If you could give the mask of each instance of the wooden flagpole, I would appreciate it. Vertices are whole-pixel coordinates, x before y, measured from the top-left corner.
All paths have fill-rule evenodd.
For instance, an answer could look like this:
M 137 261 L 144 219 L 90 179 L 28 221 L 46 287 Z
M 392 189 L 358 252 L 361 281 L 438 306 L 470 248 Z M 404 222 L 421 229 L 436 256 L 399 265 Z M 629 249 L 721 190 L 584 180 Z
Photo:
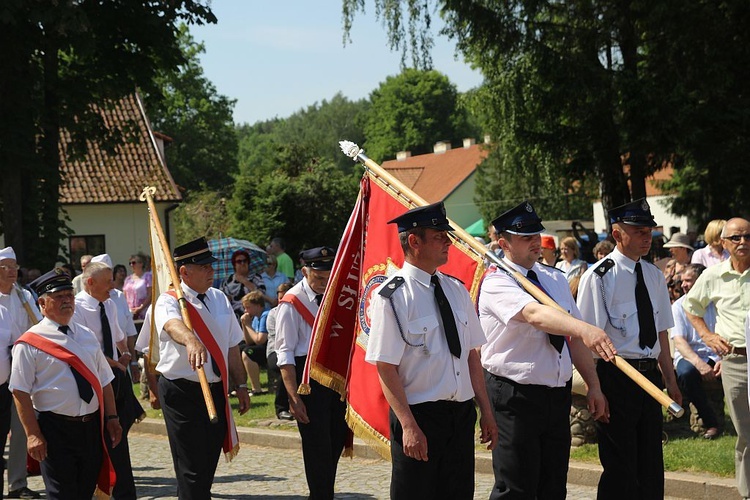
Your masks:
M 145 187 L 139 198 L 142 201 L 146 201 L 148 205 L 149 215 L 156 229 L 158 238 L 162 251 L 165 256 L 171 255 L 152 197 L 156 190 L 155 187 Z M 193 330 L 183 292 L 181 288 L 179 276 L 172 259 L 167 259 L 167 263 L 174 288 L 179 304 L 183 322 L 189 330 Z M 218 423 L 218 417 L 203 366 L 198 366 L 197 371 L 200 384 L 211 423 Z
M 450 225 L 456 229 L 450 233 L 455 239 L 460 241 L 513 277 L 525 291 L 531 295 L 539 302 L 569 315 L 569 313 L 520 273 L 507 267 L 493 252 L 489 252 L 487 248 L 478 242 L 459 225 L 448 219 Z M 363 150 L 353 142 L 347 141 L 339 141 L 342 152 L 354 160 L 360 162 L 374 174 L 388 184 L 390 189 L 409 201 L 414 207 L 428 205 L 427 201 L 419 196 L 379 165 L 365 155 Z M 679 418 L 684 414 L 684 409 L 617 354 L 611 362 L 673 415 Z

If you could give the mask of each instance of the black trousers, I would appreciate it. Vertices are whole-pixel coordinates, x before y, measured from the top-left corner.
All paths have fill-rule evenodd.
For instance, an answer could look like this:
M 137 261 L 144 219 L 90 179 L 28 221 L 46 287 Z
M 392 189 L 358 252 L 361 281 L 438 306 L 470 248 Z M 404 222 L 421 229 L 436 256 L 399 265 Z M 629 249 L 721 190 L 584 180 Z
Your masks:
M 598 485 L 598 499 L 662 499 L 664 495 L 664 472 L 662 448 L 662 414 L 660 405 L 642 389 L 617 368 L 609 363 L 599 361 L 597 365 L 597 371 L 603 391 L 609 402 L 610 418 L 608 424 L 596 423 L 599 446 L 599 456 L 604 470 Z M 660 388 L 663 384 L 661 374 L 657 368 L 641 373 Z
M 419 427 L 426 436 L 428 449 L 428 461 L 420 461 L 406 456 L 403 451 L 403 428 L 394 413 L 390 411 L 390 424 L 392 471 L 390 494 L 392 499 L 469 499 L 473 499 L 475 478 L 474 426 L 476 421 L 476 411 L 472 399 L 464 402 L 440 401 L 409 405 Z
M 345 445 L 348 429 L 345 419 L 345 403 L 341 398 L 339 394 L 311 379 L 311 394 L 300 396 L 305 405 L 310 422 L 306 424 L 298 423 L 298 428 L 301 438 L 305 472 L 311 500 L 328 500 L 333 499 L 337 465 Z M 298 383 L 300 382 L 304 367 L 305 357 L 295 358 Z
M 144 412 L 132 389 L 132 381 L 128 372 L 124 373 L 117 368 L 112 368 L 120 379 L 116 396 L 116 407 L 122 429 L 122 438 L 117 447 L 111 448 L 111 440 L 107 437 L 106 441 L 111 459 L 117 478 L 112 494 L 113 500 L 135 500 L 137 495 L 129 450 L 128 433 L 133 424 Z
M 268 366 L 268 374 L 269 386 L 275 395 L 274 406 L 275 404 L 275 412 L 277 416 L 281 411 L 289 411 L 288 393 L 287 392 L 281 377 L 281 371 L 277 364 L 277 354 L 274 350 L 267 358 Z
M 11 405 L 13 404 L 12 395 L 8 388 L 8 383 L 0 384 L 0 439 L 2 446 L 4 451 L 10 429 L 11 417 Z M 3 472 L 5 462 L 2 460 L 3 467 L 0 471 L 0 496 L 4 490 L 4 479 Z
M 47 499 L 68 500 L 90 499 L 94 493 L 103 457 L 99 412 L 95 413 L 89 422 L 71 422 L 63 417 L 50 412 L 39 412 L 37 418 L 41 432 L 47 442 L 47 458 L 40 463 L 41 471 L 44 481 Z
M 210 422 L 199 383 L 182 379 L 170 380 L 163 376 L 159 380 L 159 397 L 164 417 L 178 485 L 177 497 L 181 499 L 202 500 L 211 499 L 211 488 L 227 427 L 227 419 L 224 411 L 226 398 L 222 383 L 211 384 L 211 391 L 219 420 L 215 425 Z
M 571 383 L 558 388 L 528 384 L 519 384 L 503 377 L 496 376 L 485 370 L 486 386 L 499 430 L 499 441 L 493 452 L 493 469 L 496 480 L 489 499 L 565 499 L 567 491 L 566 487 L 571 438 L 569 419 L 571 400 Z

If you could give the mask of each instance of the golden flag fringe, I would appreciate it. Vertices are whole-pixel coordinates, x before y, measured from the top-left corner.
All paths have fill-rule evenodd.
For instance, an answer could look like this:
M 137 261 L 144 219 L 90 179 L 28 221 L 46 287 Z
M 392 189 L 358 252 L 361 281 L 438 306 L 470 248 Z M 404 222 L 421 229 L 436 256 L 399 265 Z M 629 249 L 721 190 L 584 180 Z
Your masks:
M 179 285 L 180 281 L 177 271 L 171 258 L 167 259 L 163 255 L 170 255 L 169 249 L 153 200 L 153 196 L 157 190 L 153 187 L 147 186 L 143 190 L 139 198 L 142 201 L 146 201 L 148 205 L 150 228 L 152 225 L 161 251 L 161 256 L 162 264 L 165 265 L 170 277 L 176 293 L 180 307 L 183 322 L 189 330 L 193 330 L 182 289 Z M 218 423 L 218 417 L 205 373 L 204 369 L 201 365 L 197 370 L 201 387 L 210 420 L 213 423 Z M 152 313 L 155 308 L 155 296 L 152 296 Z

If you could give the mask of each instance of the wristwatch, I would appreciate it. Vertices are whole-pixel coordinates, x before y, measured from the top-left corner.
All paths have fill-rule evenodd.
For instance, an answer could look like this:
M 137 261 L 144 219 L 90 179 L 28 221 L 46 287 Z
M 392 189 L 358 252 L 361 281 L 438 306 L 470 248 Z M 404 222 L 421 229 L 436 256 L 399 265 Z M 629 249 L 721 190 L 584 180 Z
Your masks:
M 119 416 L 117 415 L 108 415 L 104 417 L 106 421 L 119 419 Z

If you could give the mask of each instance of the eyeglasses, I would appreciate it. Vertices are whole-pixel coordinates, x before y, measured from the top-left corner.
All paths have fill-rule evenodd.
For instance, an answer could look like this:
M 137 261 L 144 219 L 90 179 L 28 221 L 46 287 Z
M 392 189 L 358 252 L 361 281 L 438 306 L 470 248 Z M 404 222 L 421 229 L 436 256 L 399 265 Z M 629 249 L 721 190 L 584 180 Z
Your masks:
M 16 264 L 11 264 L 7 265 L 0 265 L 0 269 L 4 271 L 18 271 L 20 268 L 20 266 Z
M 750 242 L 750 234 L 742 234 L 740 235 L 734 235 L 723 237 L 723 239 L 729 240 L 733 242 L 734 243 L 740 243 L 743 238 L 746 242 Z
M 237 259 L 236 261 L 235 259 L 235 264 L 244 264 L 248 263 L 248 260 L 246 259 Z
M 134 266 L 136 264 L 141 264 L 141 262 L 137 261 L 130 261 L 129 264 L 130 266 Z

